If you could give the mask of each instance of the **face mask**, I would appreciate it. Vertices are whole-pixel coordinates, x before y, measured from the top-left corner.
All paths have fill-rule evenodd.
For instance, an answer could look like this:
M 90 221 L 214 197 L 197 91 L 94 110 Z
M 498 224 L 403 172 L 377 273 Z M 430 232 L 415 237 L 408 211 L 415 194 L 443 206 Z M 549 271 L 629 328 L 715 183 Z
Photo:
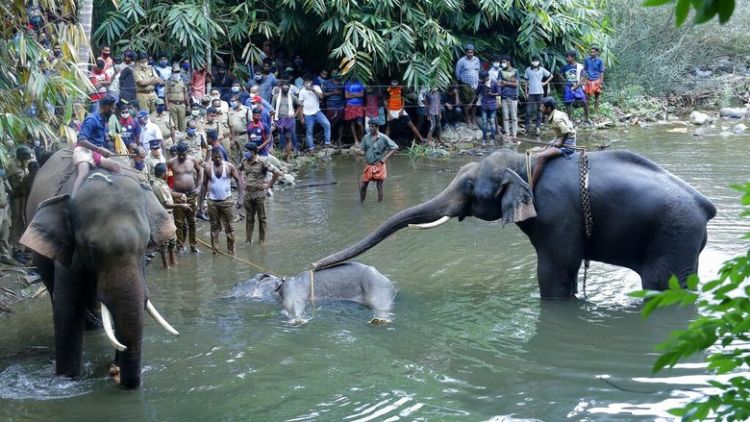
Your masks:
M 220 94 L 218 93 L 213 93 L 212 95 L 211 93 L 211 98 L 214 99 L 218 99 L 220 98 Z
M 175 81 L 179 81 L 181 78 L 181 76 L 179 72 L 174 72 L 172 75 L 172 80 Z
M 187 70 L 185 71 L 189 70 L 189 63 L 183 63 L 182 65 L 182 69 Z
M 245 151 L 247 152 L 244 152 L 244 157 L 246 160 L 250 160 L 253 156 L 253 153 L 249 151 Z
M 143 170 L 145 166 L 145 162 L 143 161 L 137 161 L 134 163 L 134 167 L 138 170 Z
M 62 56 L 62 52 L 60 51 L 55 51 L 54 54 L 54 56 L 59 58 L 60 57 Z
M 232 92 L 234 93 L 238 93 L 240 91 L 240 87 L 236 86 L 233 86 L 231 89 Z
M 538 67 L 540 64 L 540 62 L 536 61 L 532 61 L 532 66 L 534 67 Z
M 501 64 L 502 68 L 504 68 L 504 69 L 508 67 L 508 63 L 504 62 L 502 63 Z
M 254 77 L 255 80 L 257 81 L 261 81 L 263 78 L 264 77 L 260 74 L 256 74 Z
M 500 66 L 500 62 L 494 62 L 493 65 L 494 68 L 499 68 Z
M 122 113 L 121 116 L 124 119 L 128 119 L 130 117 L 130 113 Z
M 391 82 L 391 86 L 393 87 L 397 87 L 398 85 L 398 83 L 396 82 Z
M 166 60 L 160 60 L 160 62 L 159 63 L 161 67 L 166 67 L 168 65 L 168 61 Z
M 138 119 L 138 122 L 141 126 L 146 125 L 147 122 L 146 119 Z
M 306 89 L 310 89 L 312 87 L 312 83 L 310 82 L 306 82 L 305 81 L 304 86 Z
M 234 109 L 238 108 L 239 104 L 239 102 L 235 101 L 231 101 L 230 104 L 233 109 Z
M 166 107 L 165 105 L 157 105 L 156 107 L 156 111 L 159 113 L 163 113 L 165 111 Z
M 191 113 L 192 116 L 197 117 L 200 115 L 200 111 L 198 110 L 192 110 Z
M 196 133 L 196 129 L 194 128 L 187 128 L 186 132 L 188 136 L 193 137 Z

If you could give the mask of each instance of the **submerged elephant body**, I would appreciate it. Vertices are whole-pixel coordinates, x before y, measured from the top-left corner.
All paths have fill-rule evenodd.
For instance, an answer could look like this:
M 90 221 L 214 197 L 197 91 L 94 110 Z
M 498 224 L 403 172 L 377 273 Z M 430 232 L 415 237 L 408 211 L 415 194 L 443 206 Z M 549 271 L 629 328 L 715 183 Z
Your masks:
M 292 321 L 298 322 L 303 321 L 303 314 L 306 306 L 310 301 L 337 300 L 352 301 L 366 306 L 374 311 L 374 320 L 381 321 L 390 320 L 392 306 L 397 290 L 391 281 L 374 267 L 358 263 L 348 263 L 317 271 L 312 274 L 308 270 L 291 277 L 280 278 L 269 274 L 259 274 L 251 279 L 236 285 L 230 297 L 239 297 L 263 300 L 275 300 L 281 303 Z
M 141 384 L 142 333 L 146 309 L 164 326 L 176 333 L 158 314 L 148 300 L 148 291 L 145 281 L 145 253 L 148 242 L 159 245 L 171 238 L 175 231 L 174 224 L 149 187 L 126 175 L 114 175 L 102 170 L 92 171 L 74 198 L 68 194 L 75 176 L 69 151 L 63 150 L 53 155 L 40 170 L 31 189 L 27 210 L 29 226 L 20 241 L 34 251 L 34 260 L 52 299 L 55 334 L 56 370 L 59 375 L 77 377 L 81 370 L 84 322 L 87 314 L 98 302 L 102 304 L 102 317 L 107 335 L 117 350 L 121 384 L 125 388 L 135 388 Z
M 707 242 L 706 224 L 717 213 L 714 205 L 700 193 L 680 179 L 643 157 L 627 151 L 605 151 L 588 153 L 590 202 L 593 216 L 593 230 L 590 238 L 585 238 L 578 154 L 572 159 L 558 158 L 548 161 L 533 193 L 529 189 L 525 156 L 509 150 L 499 150 L 479 162 L 465 165 L 445 190 L 429 201 L 402 211 L 392 216 L 375 231 L 359 242 L 313 264 L 313 268 L 324 268 L 355 257 L 369 249 L 399 229 L 412 225 L 422 228 L 435 227 L 453 217 L 461 220 L 471 216 L 490 221 L 514 222 L 529 238 L 536 251 L 539 289 L 542 297 L 559 298 L 576 294 L 577 275 L 583 260 L 594 260 L 630 268 L 639 274 L 644 288 L 661 290 L 666 288 L 669 277 L 676 274 L 683 283 L 688 275 L 697 271 L 699 254 Z

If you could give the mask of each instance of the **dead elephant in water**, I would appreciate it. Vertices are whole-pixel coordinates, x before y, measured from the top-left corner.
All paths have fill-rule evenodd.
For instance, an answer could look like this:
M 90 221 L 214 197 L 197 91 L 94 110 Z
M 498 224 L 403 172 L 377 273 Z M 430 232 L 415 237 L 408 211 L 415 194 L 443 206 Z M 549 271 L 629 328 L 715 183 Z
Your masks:
M 291 321 L 298 324 L 306 321 L 303 316 L 306 305 L 312 301 L 344 300 L 359 303 L 368 307 L 374 311 L 374 317 L 370 322 L 374 324 L 390 322 L 392 305 L 397 292 L 393 282 L 373 267 L 359 263 L 352 262 L 316 271 L 305 271 L 290 277 L 281 277 L 264 273 L 259 274 L 248 280 L 237 284 L 229 297 L 281 302 Z

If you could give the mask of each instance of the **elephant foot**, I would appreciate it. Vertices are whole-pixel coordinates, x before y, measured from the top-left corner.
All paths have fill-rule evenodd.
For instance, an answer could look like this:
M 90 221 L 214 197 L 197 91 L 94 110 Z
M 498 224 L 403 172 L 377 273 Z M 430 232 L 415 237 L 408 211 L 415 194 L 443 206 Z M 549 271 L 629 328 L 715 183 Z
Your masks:
M 114 381 L 118 386 L 120 383 L 120 369 L 117 365 L 113 364 L 111 364 L 109 370 L 109 375 Z

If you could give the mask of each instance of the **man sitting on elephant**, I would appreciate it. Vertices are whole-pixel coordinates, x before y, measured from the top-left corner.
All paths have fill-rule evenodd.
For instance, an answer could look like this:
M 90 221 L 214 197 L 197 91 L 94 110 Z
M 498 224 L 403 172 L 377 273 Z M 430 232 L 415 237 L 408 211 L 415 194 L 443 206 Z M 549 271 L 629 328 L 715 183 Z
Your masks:
M 106 95 L 99 103 L 99 110 L 87 116 L 82 125 L 78 137 L 78 141 L 75 146 L 73 152 L 73 159 L 78 172 L 72 188 L 71 196 L 74 196 L 87 176 L 92 167 L 99 167 L 118 174 L 120 173 L 120 166 L 114 161 L 107 158 L 113 154 L 105 148 L 107 132 L 107 123 L 113 111 L 116 100 L 114 96 Z
M 540 107 L 544 116 L 548 116 L 550 128 L 555 133 L 555 139 L 552 143 L 552 147 L 545 150 L 535 156 L 537 160 L 534 168 L 531 185 L 532 187 L 536 185 L 538 180 L 541 175 L 544 164 L 547 160 L 558 156 L 562 156 L 569 159 L 574 156 L 576 144 L 576 131 L 567 113 L 556 109 L 556 102 L 554 98 L 545 96 Z

